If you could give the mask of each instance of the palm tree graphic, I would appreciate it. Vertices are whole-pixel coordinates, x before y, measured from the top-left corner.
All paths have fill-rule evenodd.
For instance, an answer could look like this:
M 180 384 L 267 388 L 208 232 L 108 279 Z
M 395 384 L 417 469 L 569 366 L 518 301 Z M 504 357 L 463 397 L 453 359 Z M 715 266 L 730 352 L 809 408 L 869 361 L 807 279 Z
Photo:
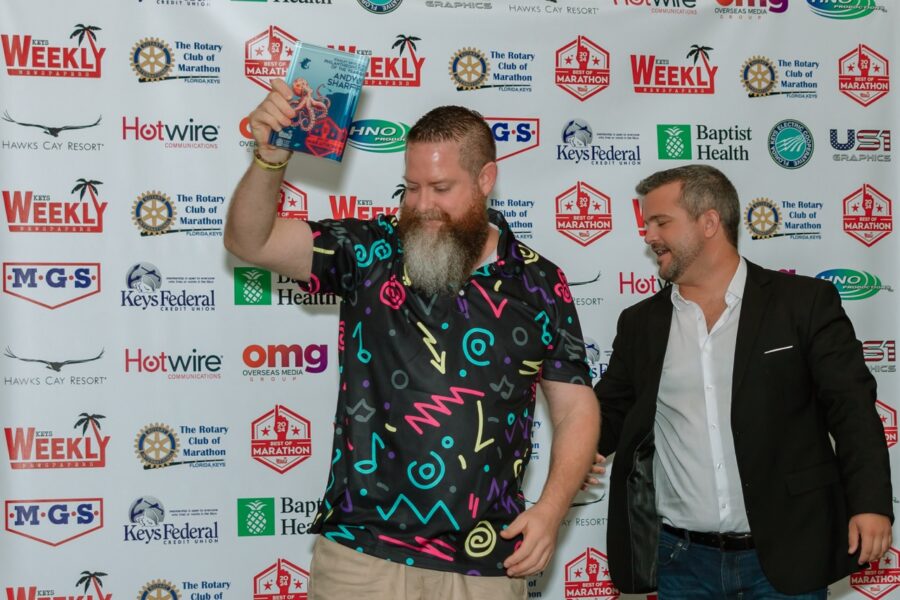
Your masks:
M 685 58 L 693 58 L 693 64 L 696 64 L 698 58 L 702 58 L 707 69 L 709 68 L 708 59 L 710 51 L 714 49 L 712 47 L 702 46 L 694 44 Z
M 405 197 L 406 190 L 406 186 L 403 182 L 397 185 L 395 190 L 392 194 L 392 198 L 397 200 L 398 204 L 402 204 Z
M 97 195 L 97 186 L 102 184 L 103 182 L 96 180 L 88 180 L 80 177 L 71 191 L 73 194 L 77 192 L 79 193 L 79 199 L 82 200 L 86 192 L 88 192 L 97 215 L 100 215 L 100 204 Z
M 411 55 L 415 58 L 415 52 L 416 48 L 415 41 L 421 41 L 421 38 L 413 36 L 407 36 L 402 34 L 398 34 L 392 48 L 399 48 L 399 56 L 402 56 L 404 49 L 409 46 Z
M 75 423 L 74 428 L 82 427 L 82 435 L 85 436 L 88 426 L 91 426 L 93 432 L 96 439 L 100 441 L 101 437 L 100 432 L 100 426 L 99 419 L 106 418 L 104 415 L 83 413 L 78 416 L 80 417 Z
M 95 32 L 101 30 L 101 28 L 96 26 L 91 25 L 77 24 L 74 30 L 70 35 L 70 39 L 78 37 L 78 44 L 80 47 L 86 36 L 94 56 L 98 58 L 98 52 L 95 44 L 96 38 Z M 99 76 L 101 71 L 101 65 L 99 59 L 95 67 L 96 69 L 97 76 Z
M 76 587 L 84 584 L 84 591 L 86 594 L 91 583 L 93 583 L 97 596 L 97 600 L 103 600 L 102 587 L 102 582 L 101 577 L 107 576 L 107 574 L 103 572 L 98 572 L 82 571 L 81 576 L 77 582 Z

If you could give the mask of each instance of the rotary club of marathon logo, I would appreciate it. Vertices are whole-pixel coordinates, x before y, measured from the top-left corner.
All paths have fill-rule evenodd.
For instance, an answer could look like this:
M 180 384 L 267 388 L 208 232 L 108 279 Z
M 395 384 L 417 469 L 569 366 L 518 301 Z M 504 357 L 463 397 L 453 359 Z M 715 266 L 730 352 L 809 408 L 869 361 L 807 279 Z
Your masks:
M 183 600 L 182 593 L 178 587 L 166 580 L 159 579 L 153 580 L 144 585 L 137 596 L 137 600 Z
M 181 55 L 182 63 L 177 63 L 176 54 L 166 41 L 159 38 L 150 37 L 139 40 L 132 48 L 129 57 L 131 67 L 141 83 L 166 81 L 178 79 L 193 83 L 219 83 L 219 74 L 222 69 L 214 64 L 222 50 L 222 45 L 202 42 L 185 42 L 180 40 L 175 42 L 176 51 Z
M 556 51 L 555 81 L 556 85 L 579 100 L 584 101 L 610 86 L 610 55 L 606 50 L 585 36 L 579 37 Z
M 843 199 L 843 228 L 845 232 L 869 247 L 873 245 L 891 233 L 893 225 L 892 214 L 892 200 L 869 184 L 865 184 Z
M 900 586 L 900 551 L 891 546 L 882 560 L 871 562 L 868 568 L 850 575 L 850 585 L 858 592 L 873 600 L 879 600 Z
M 276 405 L 274 409 L 269 411 L 251 423 L 251 458 L 282 474 L 286 472 L 312 456 L 311 429 L 309 420 L 281 405 Z
M 224 196 L 208 194 L 177 194 L 178 200 L 186 205 L 187 215 L 177 218 L 177 206 L 169 195 L 157 190 L 153 190 L 140 194 L 132 205 L 131 214 L 132 221 L 142 237 L 176 233 L 184 233 L 190 236 L 220 236 L 225 222 L 218 214 L 220 206 L 224 205 Z M 213 227 L 187 227 L 183 225 L 216 225 Z
M 140 430 L 135 438 L 134 447 L 135 454 L 146 470 L 183 465 L 189 465 L 193 467 L 224 467 L 225 463 L 226 450 L 221 448 L 222 438 L 227 432 L 227 427 L 204 425 L 197 426 L 181 425 L 177 430 L 187 436 L 187 443 L 183 449 L 178 433 L 174 427 L 161 423 L 151 423 Z
M 609 196 L 587 184 L 580 181 L 556 197 L 556 227 L 559 232 L 575 241 L 583 246 L 589 245 L 612 230 L 612 223 L 611 200 Z
M 302 568 L 284 559 L 279 558 L 277 562 L 266 568 L 255 576 L 253 582 L 253 600 L 307 600 L 310 574 Z
M 618 598 L 621 592 L 612 584 L 606 555 L 591 547 L 565 565 L 565 600 L 580 598 L 589 598 L 598 600 Z
M 840 57 L 838 65 L 839 77 L 839 91 L 864 107 L 868 106 L 887 94 L 890 88 L 888 59 L 864 44 L 860 44 L 857 48 Z

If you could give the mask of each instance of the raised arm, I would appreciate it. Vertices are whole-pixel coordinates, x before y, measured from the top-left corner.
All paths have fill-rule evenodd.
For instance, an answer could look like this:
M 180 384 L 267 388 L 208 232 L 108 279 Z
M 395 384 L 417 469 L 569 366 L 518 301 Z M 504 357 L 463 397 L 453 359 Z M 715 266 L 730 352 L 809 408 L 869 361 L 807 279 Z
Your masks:
M 259 157 L 266 165 L 253 161 L 239 183 L 231 200 L 224 232 L 224 244 L 227 250 L 242 260 L 269 269 L 298 280 L 307 281 L 311 272 L 313 240 L 311 231 L 306 221 L 276 218 L 280 188 L 291 152 L 268 144 L 271 131 L 278 131 L 290 124 L 294 111 L 288 102 L 292 96 L 286 82 L 272 79 L 272 90 L 263 101 L 249 116 L 249 124 L 258 148 Z

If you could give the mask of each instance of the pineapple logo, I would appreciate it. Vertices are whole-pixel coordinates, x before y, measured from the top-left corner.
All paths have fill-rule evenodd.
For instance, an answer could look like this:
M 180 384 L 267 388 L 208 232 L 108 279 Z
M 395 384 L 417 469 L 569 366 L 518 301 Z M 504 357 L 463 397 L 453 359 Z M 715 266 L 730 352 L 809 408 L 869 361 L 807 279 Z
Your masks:
M 275 536 L 275 505 L 274 498 L 239 498 L 237 502 L 237 528 L 239 537 L 250 536 Z
M 234 272 L 234 305 L 272 305 L 271 285 L 272 279 L 270 271 L 253 267 L 235 267 Z
M 689 160 L 692 159 L 690 125 L 678 125 L 657 125 L 658 151 L 659 159 Z

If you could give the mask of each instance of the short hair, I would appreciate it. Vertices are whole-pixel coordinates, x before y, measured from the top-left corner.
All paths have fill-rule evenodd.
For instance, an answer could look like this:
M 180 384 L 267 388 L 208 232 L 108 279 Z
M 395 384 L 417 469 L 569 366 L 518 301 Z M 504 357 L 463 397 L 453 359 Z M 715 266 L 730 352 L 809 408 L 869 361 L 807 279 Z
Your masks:
M 672 182 L 681 181 L 682 191 L 679 201 L 694 221 L 705 212 L 711 209 L 718 213 L 727 239 L 736 249 L 738 245 L 738 232 L 741 215 L 738 193 L 728 178 L 719 170 L 711 166 L 698 164 L 679 167 L 657 172 L 639 182 L 635 189 L 642 198 L 655 189 Z
M 472 174 L 473 178 L 477 178 L 485 164 L 496 161 L 496 146 L 492 132 L 480 113 L 464 107 L 448 105 L 435 108 L 424 114 L 411 128 L 407 136 L 407 144 L 435 142 L 455 141 L 460 143 L 460 154 L 459 158 L 461 166 Z

